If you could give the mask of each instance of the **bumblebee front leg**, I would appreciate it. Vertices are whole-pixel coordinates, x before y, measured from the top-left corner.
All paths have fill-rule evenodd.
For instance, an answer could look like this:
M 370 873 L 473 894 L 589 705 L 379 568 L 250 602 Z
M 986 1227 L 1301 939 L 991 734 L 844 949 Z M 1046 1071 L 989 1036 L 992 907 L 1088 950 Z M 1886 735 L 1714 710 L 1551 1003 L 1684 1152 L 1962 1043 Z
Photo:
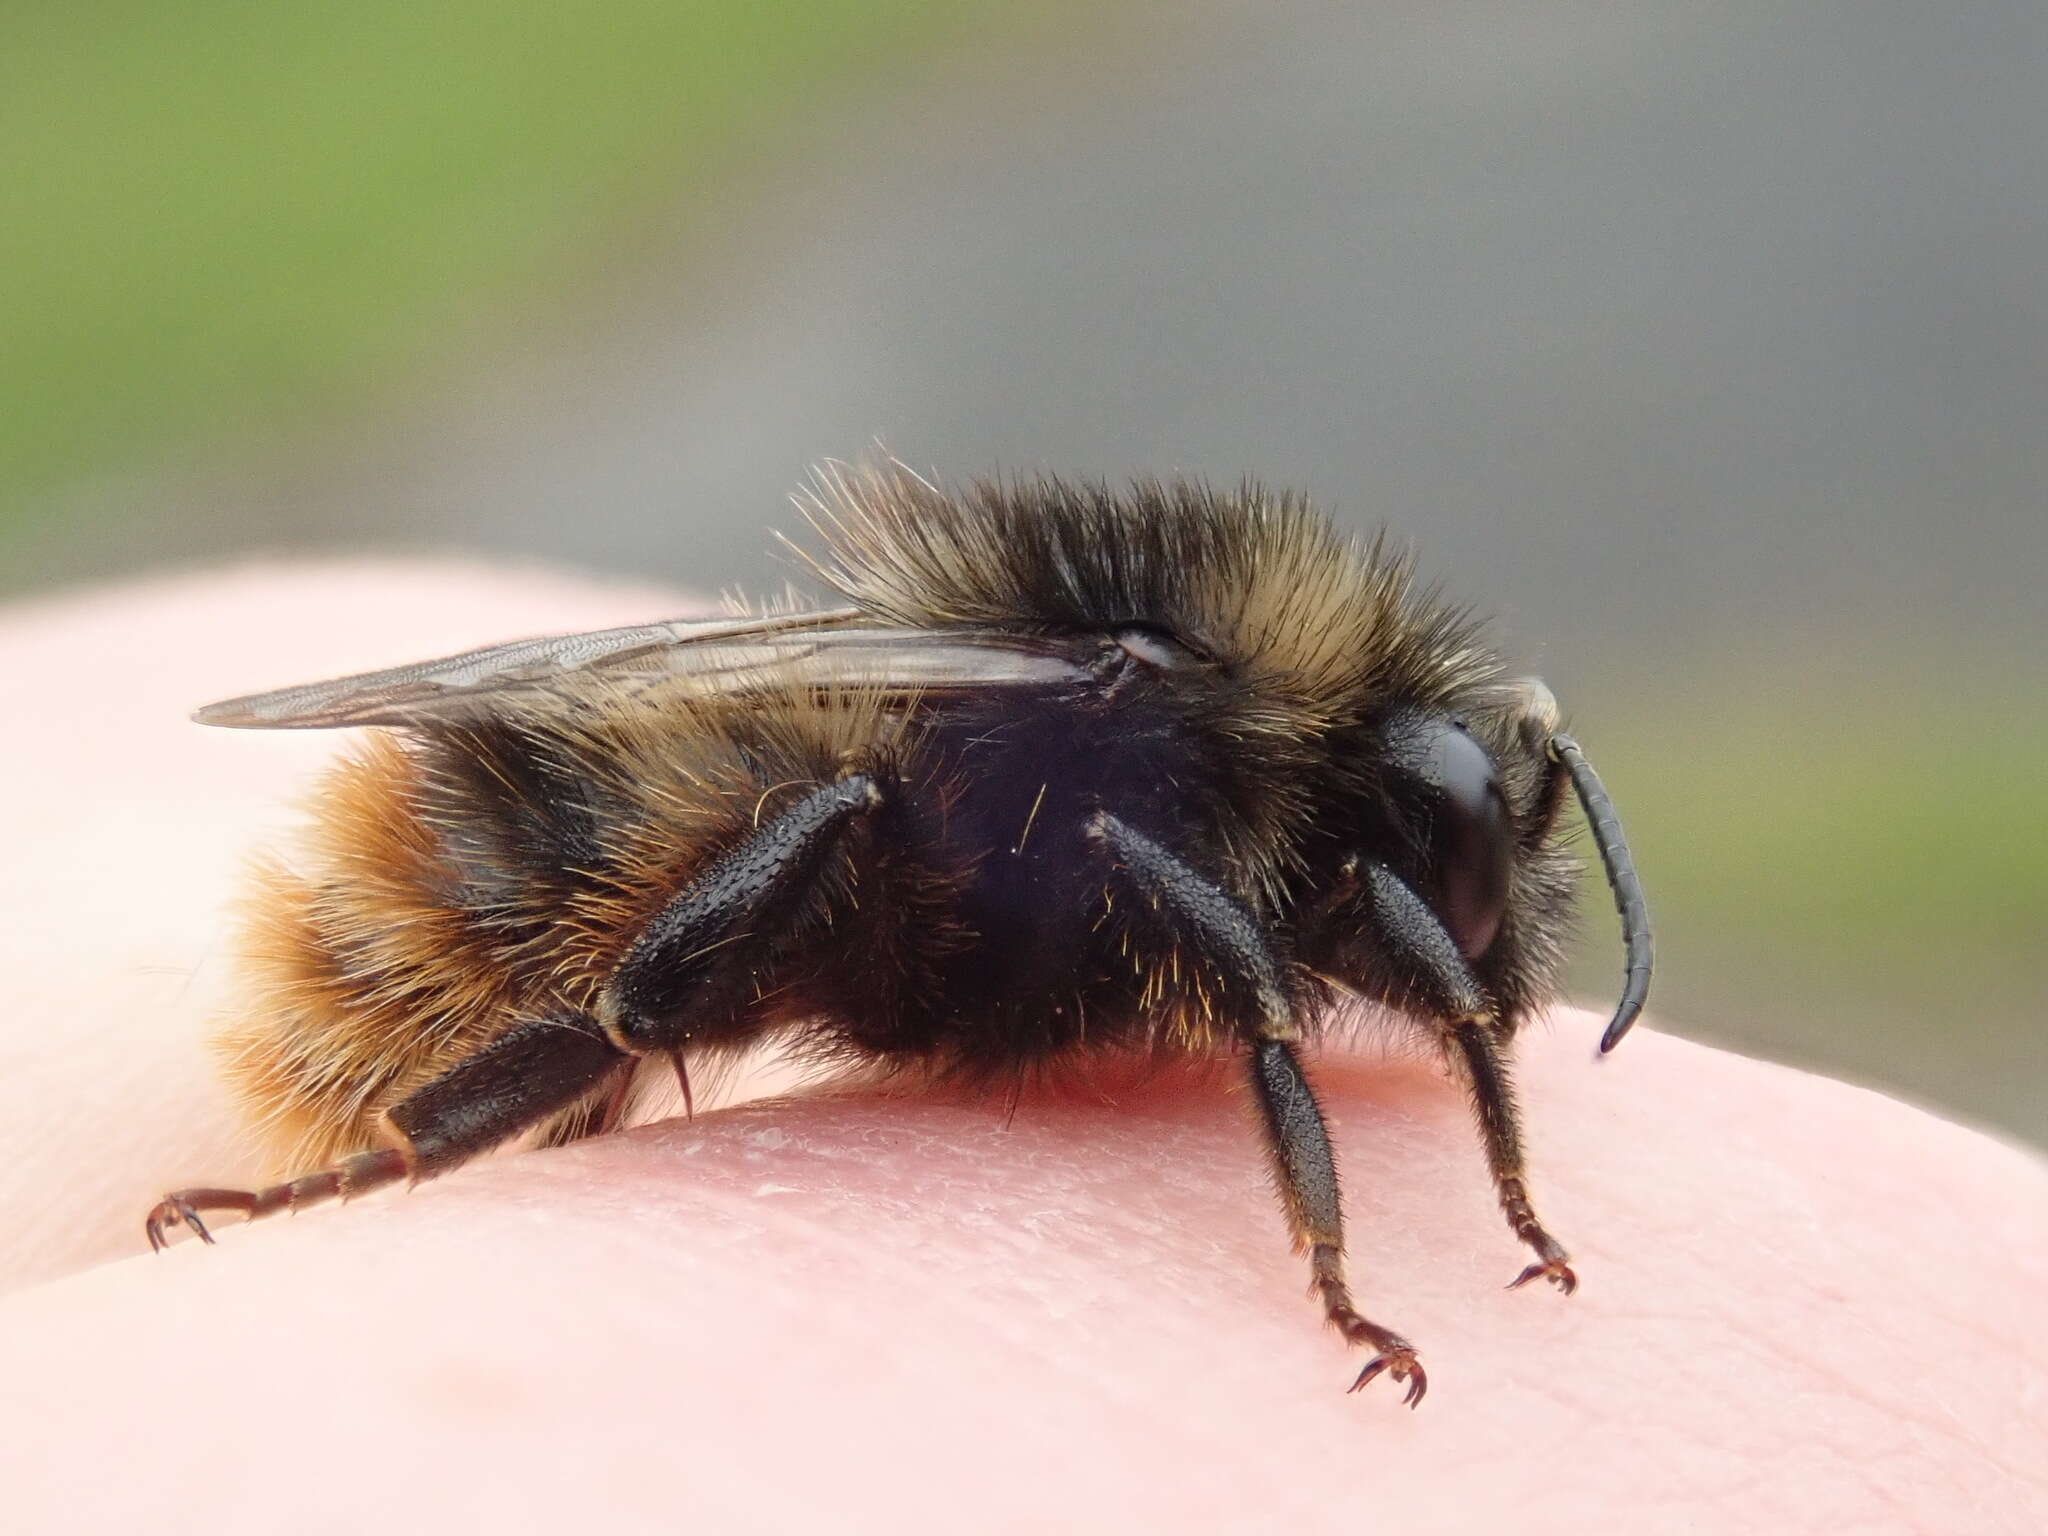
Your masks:
M 812 792 L 758 828 L 684 887 L 652 920 L 603 988 L 593 1015 L 571 1014 L 521 1024 L 390 1109 L 385 1116 L 401 1144 L 351 1157 L 334 1167 L 254 1192 L 195 1188 L 169 1194 L 149 1215 L 145 1229 L 152 1248 L 161 1248 L 169 1228 L 184 1224 L 211 1243 L 203 1213 L 229 1210 L 250 1220 L 445 1172 L 590 1097 L 649 1053 L 677 1054 L 694 1039 L 731 1040 L 741 1027 L 750 988 L 775 944 L 814 891 L 818 874 L 852 821 L 883 803 L 879 785 L 867 775 L 853 774 Z
M 1414 1346 L 1399 1334 L 1362 1316 L 1353 1305 L 1345 1274 L 1341 1189 L 1325 1121 L 1291 1044 L 1297 1030 L 1281 967 L 1251 914 L 1236 899 L 1153 840 L 1111 815 L 1099 812 L 1088 830 L 1114 857 L 1124 875 L 1177 932 L 1199 947 L 1203 959 L 1248 1006 L 1252 1079 L 1276 1181 L 1295 1246 L 1309 1257 L 1315 1289 L 1329 1321 L 1349 1342 L 1375 1351 L 1350 1388 L 1355 1392 L 1383 1373 L 1409 1385 L 1403 1401 L 1412 1407 L 1421 1401 L 1428 1383 Z
M 1376 934 L 1403 979 L 1442 1022 L 1447 1047 L 1456 1054 L 1469 1088 L 1500 1207 L 1514 1232 L 1538 1257 L 1510 1285 L 1511 1289 L 1545 1277 L 1569 1295 L 1578 1284 L 1566 1250 L 1537 1219 L 1527 1186 L 1526 1164 L 1509 1064 L 1492 1011 L 1452 938 L 1421 898 L 1387 868 L 1375 865 L 1364 870 L 1365 885 L 1376 921 Z
M 1548 1279 L 1569 1296 L 1578 1283 L 1565 1248 L 1546 1230 L 1536 1216 L 1527 1187 L 1525 1157 L 1519 1129 L 1519 1114 L 1508 1073 L 1507 1059 L 1489 1023 L 1468 1020 L 1453 1026 L 1450 1039 L 1462 1058 L 1500 1206 L 1512 1229 L 1537 1256 L 1508 1287 L 1513 1290 L 1540 1278 Z

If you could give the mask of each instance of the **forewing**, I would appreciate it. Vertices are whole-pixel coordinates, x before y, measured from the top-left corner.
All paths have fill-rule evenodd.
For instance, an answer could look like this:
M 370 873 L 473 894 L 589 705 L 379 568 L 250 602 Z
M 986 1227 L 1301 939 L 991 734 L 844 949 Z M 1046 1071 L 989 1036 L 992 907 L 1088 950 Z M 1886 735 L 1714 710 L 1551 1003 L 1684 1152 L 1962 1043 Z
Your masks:
M 1086 644 L 977 629 L 901 629 L 864 623 L 859 610 L 843 609 L 755 618 L 665 622 L 518 641 L 427 661 L 208 704 L 193 716 L 199 723 L 240 729 L 457 725 L 481 721 L 552 696 L 568 698 L 595 679 L 617 689 L 687 680 L 707 692 L 737 694 L 767 689 L 859 687 L 919 694 L 969 689 L 1058 686 L 1087 680 Z

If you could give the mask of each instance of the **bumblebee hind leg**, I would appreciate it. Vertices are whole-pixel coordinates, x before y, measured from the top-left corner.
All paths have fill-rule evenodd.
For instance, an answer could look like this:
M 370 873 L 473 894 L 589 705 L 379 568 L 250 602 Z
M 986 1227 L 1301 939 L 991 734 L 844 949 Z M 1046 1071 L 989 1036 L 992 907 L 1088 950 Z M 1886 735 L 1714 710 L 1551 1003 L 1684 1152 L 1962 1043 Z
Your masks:
M 183 1224 L 210 1243 L 204 1213 L 228 1211 L 253 1219 L 359 1194 L 398 1181 L 432 1178 L 551 1119 L 578 1132 L 617 1113 L 637 1063 L 659 1053 L 675 1061 L 688 1105 L 690 1088 L 683 1055 L 691 1043 L 731 1044 L 753 1029 L 747 1006 L 775 959 L 778 940 L 818 895 L 820 875 L 855 823 L 879 810 L 885 798 L 874 776 L 855 772 L 810 792 L 764 823 L 680 890 L 647 926 L 598 996 L 594 1014 L 569 1013 L 522 1023 L 385 1112 L 396 1146 L 358 1155 L 319 1172 L 253 1192 L 203 1188 L 174 1192 L 157 1205 L 145 1222 L 151 1248 L 163 1247 L 168 1229 Z
M 634 1059 L 619 1049 L 587 1015 L 566 1015 L 523 1023 L 388 1110 L 386 1117 L 398 1144 L 352 1156 L 329 1168 L 255 1191 L 197 1188 L 171 1192 L 151 1212 L 144 1227 L 152 1249 L 164 1247 L 169 1229 L 184 1225 L 210 1244 L 206 1213 L 227 1211 L 251 1220 L 361 1194 L 403 1180 L 417 1182 L 449 1170 L 594 1094 L 608 1079 L 629 1069 Z

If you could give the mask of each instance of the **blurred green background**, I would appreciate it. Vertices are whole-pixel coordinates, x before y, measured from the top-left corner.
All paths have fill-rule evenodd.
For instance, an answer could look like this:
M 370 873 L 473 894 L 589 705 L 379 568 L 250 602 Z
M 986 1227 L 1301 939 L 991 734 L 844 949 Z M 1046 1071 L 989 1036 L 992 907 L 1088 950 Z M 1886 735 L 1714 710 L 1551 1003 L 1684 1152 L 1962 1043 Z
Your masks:
M 2048 505 L 2048 13 L 2024 3 L 1732 5 L 1525 3 L 1174 5 L 827 3 L 360 4 L 341 11 L 204 0 L 177 7 L 9 6 L 0 49 L 0 587 L 15 594 L 259 551 L 464 548 L 717 584 L 779 581 L 762 536 L 811 459 L 887 446 L 957 476 L 999 467 L 1258 475 L 1301 485 L 1349 521 L 1391 524 L 1455 592 L 1496 610 L 1505 641 L 1558 687 L 1627 817 L 1660 923 L 1659 1015 L 1669 1027 L 1862 1080 L 2048 1142 L 2048 816 L 2040 786 L 2048 753 Z M 1604 895 L 1591 891 L 1578 986 L 1609 997 L 1620 962 Z

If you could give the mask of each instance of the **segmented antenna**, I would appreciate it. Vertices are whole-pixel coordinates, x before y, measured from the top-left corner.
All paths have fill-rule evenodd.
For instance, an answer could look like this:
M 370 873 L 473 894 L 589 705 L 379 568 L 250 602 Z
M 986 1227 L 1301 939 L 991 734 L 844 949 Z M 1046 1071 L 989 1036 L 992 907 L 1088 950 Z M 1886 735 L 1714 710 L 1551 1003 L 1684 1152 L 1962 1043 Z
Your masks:
M 1612 1050 L 1634 1024 L 1647 998 L 1654 959 L 1652 929 L 1646 901 L 1620 821 L 1603 783 L 1573 737 L 1560 732 L 1549 737 L 1549 749 L 1566 768 L 1597 845 L 1622 926 L 1626 956 L 1626 969 L 1622 995 L 1598 1047 L 1603 1054 Z

